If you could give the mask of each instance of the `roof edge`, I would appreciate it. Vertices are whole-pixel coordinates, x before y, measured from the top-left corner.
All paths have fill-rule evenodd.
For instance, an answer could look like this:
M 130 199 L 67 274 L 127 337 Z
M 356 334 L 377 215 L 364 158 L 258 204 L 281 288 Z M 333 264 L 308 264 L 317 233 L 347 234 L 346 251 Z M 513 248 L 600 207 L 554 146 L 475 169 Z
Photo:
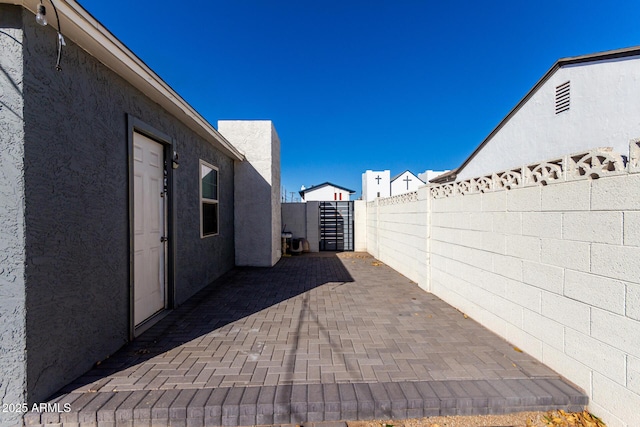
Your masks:
M 456 180 L 458 171 L 457 167 L 456 169 L 454 169 L 439 175 L 429 181 L 429 183 L 440 184 L 451 182 Z
M 64 36 L 73 42 L 140 91 L 146 96 L 158 104 L 204 139 L 230 157 L 236 160 L 244 160 L 245 155 L 219 133 L 213 126 L 157 74 L 123 43 L 77 2 L 70 0 L 56 0 L 56 7 L 58 11 Z M 38 0 L 0 0 L 0 3 L 11 4 L 21 6 L 34 14 L 38 4 Z M 55 29 L 54 22 L 49 22 Z
M 458 168 L 454 169 L 456 175 L 465 168 L 468 164 L 481 150 L 527 102 L 537 91 L 543 84 L 547 82 L 556 71 L 563 66 L 577 64 L 607 60 L 622 58 L 633 56 L 640 56 L 640 46 L 630 47 L 607 51 L 572 57 L 567 57 L 557 60 L 551 67 L 536 83 L 515 106 L 498 124 L 481 143 Z M 444 174 L 436 178 L 444 177 Z M 434 183 L 434 180 L 429 181 Z
M 418 175 L 413 173 L 412 171 L 407 169 L 399 174 L 395 175 L 394 177 L 390 179 L 390 182 L 394 182 L 397 179 L 404 174 L 408 172 L 409 173 L 417 179 L 424 184 L 426 184 L 426 182 L 421 179 Z
M 313 190 L 330 185 L 331 186 L 344 190 L 350 193 L 350 194 L 354 194 L 357 192 L 356 191 L 348 189 L 344 187 L 334 184 L 330 182 L 325 182 L 320 184 L 306 188 L 303 190 L 299 191 L 299 193 L 302 197 L 307 192 L 311 190 Z

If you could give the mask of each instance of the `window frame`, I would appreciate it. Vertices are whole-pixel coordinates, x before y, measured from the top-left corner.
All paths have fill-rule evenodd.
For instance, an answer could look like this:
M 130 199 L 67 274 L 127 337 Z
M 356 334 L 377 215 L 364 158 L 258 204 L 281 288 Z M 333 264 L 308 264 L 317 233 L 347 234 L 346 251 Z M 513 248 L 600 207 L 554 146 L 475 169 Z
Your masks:
M 219 168 L 201 159 L 199 160 L 199 200 L 200 222 L 200 237 L 205 238 L 220 235 L 220 218 L 219 207 L 220 191 L 219 189 L 220 185 L 220 177 Z M 216 199 L 205 198 L 203 195 L 203 181 L 202 183 L 203 175 L 203 166 L 216 171 Z M 216 232 L 204 234 L 204 209 L 203 211 L 204 204 L 215 205 L 216 209 Z

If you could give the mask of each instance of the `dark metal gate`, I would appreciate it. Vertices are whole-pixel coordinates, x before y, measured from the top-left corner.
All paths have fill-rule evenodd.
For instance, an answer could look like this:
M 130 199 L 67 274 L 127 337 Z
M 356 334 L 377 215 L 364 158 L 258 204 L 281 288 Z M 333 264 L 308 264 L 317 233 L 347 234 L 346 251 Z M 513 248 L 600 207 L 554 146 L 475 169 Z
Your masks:
M 354 251 L 354 203 L 351 201 L 334 201 L 332 202 L 320 202 L 319 206 L 320 212 L 320 251 Z

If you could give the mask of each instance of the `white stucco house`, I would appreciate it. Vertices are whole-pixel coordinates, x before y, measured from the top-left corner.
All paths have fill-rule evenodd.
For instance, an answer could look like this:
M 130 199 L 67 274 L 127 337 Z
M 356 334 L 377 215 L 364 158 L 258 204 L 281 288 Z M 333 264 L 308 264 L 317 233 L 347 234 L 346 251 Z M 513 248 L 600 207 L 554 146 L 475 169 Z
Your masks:
M 314 201 L 350 201 L 350 195 L 355 193 L 355 191 L 330 183 L 330 181 L 301 190 L 299 193 L 303 202 Z
M 411 192 L 417 191 L 419 187 L 425 184 L 419 177 L 408 170 L 407 170 L 391 178 L 390 189 L 391 196 L 394 196 Z
M 611 147 L 615 153 L 629 154 L 629 141 L 640 136 L 640 46 L 559 59 L 526 94 L 522 99 L 458 168 L 436 178 L 432 181 L 439 183 L 464 180 L 489 174 L 495 171 L 514 169 L 541 159 L 559 159 L 564 155 L 598 147 Z
M 408 170 L 391 177 L 390 170 L 382 170 L 378 171 L 368 170 L 362 174 L 362 200 L 367 201 L 372 201 L 377 198 L 385 198 L 407 193 L 417 191 L 420 186 L 425 185 L 429 180 L 449 171 L 438 171 L 428 170 L 417 175 Z
M 448 170 L 431 170 L 429 169 L 417 175 L 419 179 L 426 183 L 439 176 L 448 172 L 450 171 Z
M 366 201 L 371 201 L 379 197 L 383 198 L 391 196 L 391 189 L 390 184 L 391 180 L 390 175 L 390 170 L 375 171 L 371 170 L 367 170 L 362 175 L 362 199 Z

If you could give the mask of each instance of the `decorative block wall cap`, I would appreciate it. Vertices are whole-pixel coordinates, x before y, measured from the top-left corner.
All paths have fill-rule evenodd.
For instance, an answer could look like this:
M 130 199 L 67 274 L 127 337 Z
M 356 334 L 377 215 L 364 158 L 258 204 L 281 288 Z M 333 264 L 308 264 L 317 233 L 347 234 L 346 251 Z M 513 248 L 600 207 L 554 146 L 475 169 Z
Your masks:
M 603 176 L 608 176 L 626 173 L 626 168 L 625 159 L 619 154 L 614 152 L 611 147 L 600 147 L 584 152 L 568 155 L 566 163 L 567 175 L 566 179 L 571 181 L 586 178 L 597 179 Z
M 546 161 L 525 166 L 524 169 L 525 174 L 524 179 L 524 186 L 547 185 L 556 182 L 565 180 L 566 176 L 564 164 L 564 159 L 560 158 Z
M 415 192 L 410 192 L 386 198 L 380 199 L 379 204 L 381 206 L 400 204 L 405 204 L 403 203 L 418 201 L 418 191 L 413 191 Z
M 640 138 L 630 140 L 629 157 L 629 173 L 640 173 Z
M 430 194 L 432 198 L 442 198 L 462 195 L 505 190 L 538 185 L 543 186 L 554 183 L 584 179 L 596 179 L 606 176 L 613 176 L 631 172 L 636 173 L 640 172 L 640 138 L 630 142 L 630 160 L 629 165 L 627 169 L 627 158 L 613 151 L 612 147 L 600 147 L 585 151 L 520 167 L 458 182 L 430 186 Z

